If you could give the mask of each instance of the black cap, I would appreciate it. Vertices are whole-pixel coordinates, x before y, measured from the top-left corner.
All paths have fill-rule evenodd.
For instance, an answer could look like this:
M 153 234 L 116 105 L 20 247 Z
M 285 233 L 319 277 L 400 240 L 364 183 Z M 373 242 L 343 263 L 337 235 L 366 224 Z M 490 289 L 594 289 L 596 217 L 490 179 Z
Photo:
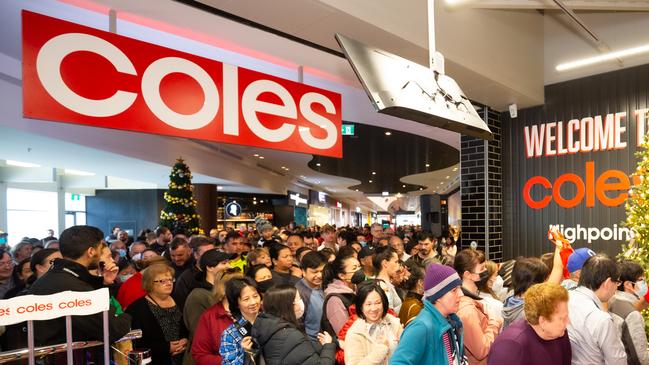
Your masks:
M 358 254 L 358 258 L 359 260 L 364 258 L 375 254 L 375 250 L 373 246 L 369 245 L 363 247 Z
M 229 254 L 219 250 L 215 249 L 211 249 L 205 252 L 204 252 L 200 259 L 199 264 L 202 271 L 205 271 L 206 267 L 213 267 L 226 260 L 230 260 L 235 258 L 238 256 L 235 254 Z

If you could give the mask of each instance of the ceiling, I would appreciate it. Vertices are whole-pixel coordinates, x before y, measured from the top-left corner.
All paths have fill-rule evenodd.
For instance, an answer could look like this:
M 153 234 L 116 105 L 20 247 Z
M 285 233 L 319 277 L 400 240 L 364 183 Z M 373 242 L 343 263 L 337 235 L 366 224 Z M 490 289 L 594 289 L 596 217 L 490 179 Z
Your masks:
M 459 186 L 458 165 L 459 134 L 375 113 L 348 63 L 336 53 L 340 51 L 332 36 L 337 31 L 421 63 L 426 63 L 428 43 L 425 1 L 359 0 L 204 0 L 198 1 L 144 0 L 5 0 L 0 3 L 0 102 L 0 129 L 13 142 L 0 147 L 0 159 L 15 159 L 56 167 L 71 167 L 117 178 L 139 180 L 162 187 L 166 185 L 169 167 L 178 156 L 185 157 L 198 181 L 219 184 L 227 191 L 285 194 L 286 189 L 301 191 L 312 189 L 325 191 L 348 202 L 372 209 L 378 208 L 366 197 L 386 191 L 394 193 L 404 189 L 411 193 L 400 202 L 415 201 L 419 194 L 452 191 Z M 303 79 L 305 83 L 341 93 L 343 97 L 343 118 L 356 124 L 358 138 L 344 138 L 344 160 L 314 158 L 309 155 L 46 122 L 22 118 L 20 11 L 24 8 L 106 30 L 109 9 L 117 10 L 117 30 L 120 34 L 293 80 Z M 436 1 L 436 47 L 446 56 L 446 69 L 471 99 L 503 111 L 512 102 L 524 107 L 543 103 L 543 85 L 622 67 L 616 63 L 565 74 L 557 74 L 552 68 L 558 62 L 594 53 L 596 49 L 564 15 L 551 9 L 550 1 L 489 0 L 485 1 L 465 1 L 462 7 L 450 7 L 443 1 Z M 580 8 L 578 13 L 614 49 L 649 37 L 637 29 L 649 29 L 649 17 L 640 12 L 620 13 L 613 10 L 647 10 L 647 1 L 579 1 L 565 0 L 567 4 Z M 184 4 L 188 2 L 213 7 L 241 18 L 236 22 Z M 277 31 L 311 42 L 318 48 L 277 35 Z M 276 30 L 272 34 L 246 24 L 247 20 Z M 622 66 L 649 62 L 648 57 L 636 57 Z M 377 173 L 376 183 L 369 183 L 371 172 Z M 384 130 L 392 131 L 392 138 L 385 138 Z
M 346 158 L 340 159 L 320 156 L 316 156 L 308 164 L 311 169 L 333 175 L 352 178 L 361 182 L 348 188 L 367 194 L 394 194 L 398 193 L 403 194 L 425 188 L 429 183 L 424 186 L 405 183 L 402 179 L 408 175 L 421 174 L 444 169 L 459 163 L 459 151 L 445 144 L 426 138 L 398 131 L 393 131 L 357 123 L 355 130 L 355 135 L 343 137 L 343 154 Z

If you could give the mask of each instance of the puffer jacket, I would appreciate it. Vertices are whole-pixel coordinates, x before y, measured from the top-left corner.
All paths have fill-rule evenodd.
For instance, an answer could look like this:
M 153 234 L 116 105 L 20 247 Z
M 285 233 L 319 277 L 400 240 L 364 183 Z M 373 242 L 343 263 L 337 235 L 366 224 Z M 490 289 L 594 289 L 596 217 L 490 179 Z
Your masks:
M 647 342 L 647 336 L 645 332 L 645 323 L 641 314 L 635 309 L 634 304 L 638 298 L 633 294 L 625 292 L 617 291 L 615 296 L 609 302 L 609 311 L 620 317 L 620 320 L 624 322 L 621 332 L 623 341 L 627 355 L 627 364 L 638 364 L 645 365 L 649 364 L 649 350 Z
M 459 308 L 456 314 L 461 319 L 464 330 L 464 343 L 469 365 L 486 365 L 490 348 L 499 332 L 502 324 L 502 320 L 494 318 L 489 318 L 479 297 L 470 292 L 463 287 L 464 296 L 460 298 L 460 303 Z
M 336 346 L 332 343 L 321 346 L 314 344 L 310 341 L 307 335 L 290 323 L 282 319 L 267 313 L 262 313 L 257 318 L 252 328 L 252 336 L 258 344 L 265 361 L 267 365 L 274 365 L 278 364 L 287 365 L 315 365 L 319 364 L 334 365 Z
M 370 330 L 373 325 L 362 319 L 358 319 L 352 324 L 347 333 L 345 339 L 345 346 L 348 350 L 345 353 L 345 365 L 376 365 L 387 364 L 391 353 L 396 349 L 401 333 L 403 329 L 398 317 L 388 313 L 382 321 L 381 325 L 387 327 L 387 333 L 388 347 L 383 343 L 376 342 L 372 335 L 370 335 Z

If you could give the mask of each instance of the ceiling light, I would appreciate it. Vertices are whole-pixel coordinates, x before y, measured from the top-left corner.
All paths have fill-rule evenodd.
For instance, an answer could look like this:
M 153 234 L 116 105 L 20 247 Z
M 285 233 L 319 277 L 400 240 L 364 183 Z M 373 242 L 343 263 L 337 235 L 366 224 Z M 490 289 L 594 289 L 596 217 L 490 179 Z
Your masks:
M 257 203 L 257 201 L 253 201 L 253 205 L 256 205 Z
M 289 171 L 289 168 L 285 168 L 286 171 Z
M 372 172 L 372 175 L 376 175 L 376 172 Z
M 405 184 L 401 186 L 404 188 L 407 186 Z
M 259 154 L 253 154 L 254 157 L 259 157 Z
M 620 51 L 610 52 L 596 56 L 584 58 L 579 60 L 567 62 L 558 65 L 554 68 L 558 71 L 564 71 L 582 67 L 595 64 L 627 57 L 649 52 L 649 44 L 644 45 L 632 48 L 628 48 Z
M 260 203 L 263 203 L 265 201 L 261 200 L 260 199 Z
M 300 175 L 301 178 L 307 178 L 303 175 Z
M 6 165 L 10 166 L 21 167 L 40 167 L 40 165 L 36 164 L 18 161 L 12 160 L 6 160 Z
M 266 157 L 262 156 L 259 156 L 259 159 L 263 159 Z
M 360 189 L 355 189 L 356 192 L 360 191 L 358 190 Z
M 372 183 L 373 181 L 374 180 L 369 180 L 369 183 Z
M 448 179 L 451 177 L 449 176 L 444 177 L 447 179 Z
M 223 186 L 217 186 L 217 190 L 222 190 L 223 188 Z
M 68 175 L 87 176 L 94 176 L 95 174 L 95 173 L 78 170 L 68 169 L 64 169 L 64 174 Z
M 428 167 L 426 168 L 430 167 L 430 164 L 426 164 L 425 167 Z
M 382 191 L 382 196 L 388 196 L 389 194 L 389 192 L 385 191 L 383 193 Z
M 253 200 L 256 200 L 256 197 L 253 197 Z
M 424 189 L 422 188 L 419 189 L 420 191 Z
M 456 166 L 455 169 L 454 167 L 452 171 L 454 171 L 454 172 L 458 170 L 458 169 Z
M 320 163 L 316 163 L 316 166 L 320 167 L 322 165 Z
M 286 169 L 286 167 L 285 166 L 281 166 L 281 169 Z
M 390 131 L 386 131 L 385 134 L 387 136 L 391 136 L 392 132 Z

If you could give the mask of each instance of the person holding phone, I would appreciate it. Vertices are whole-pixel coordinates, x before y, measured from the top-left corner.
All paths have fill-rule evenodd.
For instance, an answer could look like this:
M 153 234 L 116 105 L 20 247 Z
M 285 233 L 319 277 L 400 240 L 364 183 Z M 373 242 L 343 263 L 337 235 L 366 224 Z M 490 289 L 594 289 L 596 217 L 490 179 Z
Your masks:
M 230 312 L 236 321 L 226 329 L 221 336 L 221 340 L 219 352 L 222 358 L 222 365 L 244 365 L 246 353 L 252 349 L 251 329 L 259 312 L 261 304 L 261 296 L 257 290 L 255 281 L 247 277 L 230 280 L 225 284 L 225 292 L 229 305 Z
M 65 291 L 93 291 L 107 285 L 113 284 L 118 273 L 118 267 L 112 259 L 110 251 L 104 240 L 104 234 L 100 229 L 90 226 L 73 226 L 63 231 L 59 239 L 62 258 L 54 259 L 49 270 L 36 280 L 28 290 L 28 294 L 43 295 L 53 294 Z M 81 316 L 72 316 L 73 340 L 78 341 L 103 340 L 103 325 L 102 312 L 93 315 Z M 65 319 L 61 318 L 44 321 L 34 321 L 36 346 L 66 342 Z M 109 340 L 113 342 L 121 338 L 130 330 L 131 316 L 127 314 L 116 315 L 116 308 L 110 306 L 109 311 Z M 93 274 L 94 269 L 98 275 Z

